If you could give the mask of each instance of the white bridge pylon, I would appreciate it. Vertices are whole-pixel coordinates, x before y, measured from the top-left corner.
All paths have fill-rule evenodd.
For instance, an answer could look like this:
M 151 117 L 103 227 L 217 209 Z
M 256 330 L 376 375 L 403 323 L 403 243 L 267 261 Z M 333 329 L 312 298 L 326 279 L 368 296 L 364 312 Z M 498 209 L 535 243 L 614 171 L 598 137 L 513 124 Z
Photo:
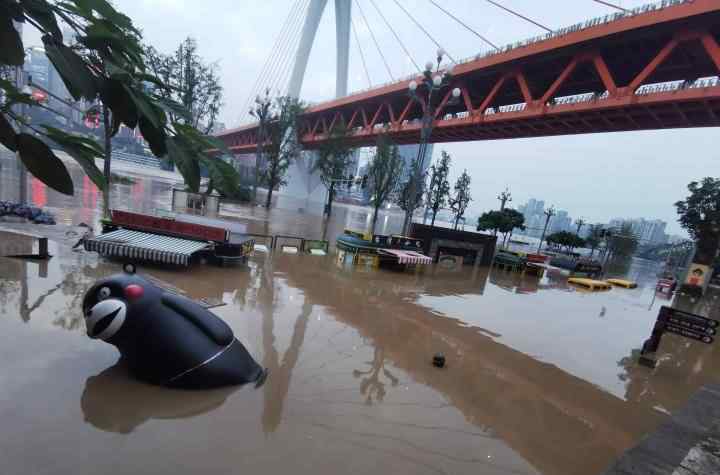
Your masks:
M 294 98 L 299 98 L 310 54 L 323 12 L 327 4 L 327 0 L 311 0 L 306 15 L 291 77 L 288 86 L 287 95 Z M 336 97 L 342 97 L 347 95 L 348 83 L 350 31 L 351 25 L 351 12 L 352 0 L 335 0 L 336 46 Z M 304 151 L 291 167 L 285 192 L 296 197 L 314 201 L 324 201 L 323 192 L 319 175 L 312 172 L 313 164 L 317 154 L 310 151 Z
M 298 98 L 301 90 L 311 50 L 321 18 L 327 4 L 327 0 L 311 0 L 305 19 L 293 69 L 288 88 L 288 93 L 290 97 Z M 342 97 L 347 95 L 349 61 L 349 48 L 351 21 L 351 0 L 335 0 L 336 46 L 336 97 Z

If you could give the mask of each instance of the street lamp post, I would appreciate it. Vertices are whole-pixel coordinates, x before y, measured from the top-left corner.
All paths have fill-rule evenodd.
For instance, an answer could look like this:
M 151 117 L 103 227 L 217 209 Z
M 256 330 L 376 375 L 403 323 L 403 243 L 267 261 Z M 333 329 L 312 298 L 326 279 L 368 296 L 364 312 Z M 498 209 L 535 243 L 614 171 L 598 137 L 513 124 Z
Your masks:
M 415 209 L 420 203 L 414 201 L 418 193 L 422 172 L 425 168 L 425 158 L 427 147 L 432 130 L 437 106 L 434 102 L 439 91 L 445 88 L 450 84 L 452 77 L 452 65 L 441 74 L 440 67 L 446 52 L 438 48 L 435 65 L 430 61 L 426 64 L 420 82 L 414 80 L 409 83 L 408 89 L 411 99 L 417 101 L 422 109 L 420 140 L 414 171 L 412 169 L 410 198 L 414 203 L 407 211 L 403 228 L 403 234 L 406 234 L 409 224 L 412 220 Z M 451 91 L 451 98 L 448 104 L 455 104 L 461 94 L 461 90 L 456 87 Z M 423 224 L 427 217 L 427 208 L 423 220 Z

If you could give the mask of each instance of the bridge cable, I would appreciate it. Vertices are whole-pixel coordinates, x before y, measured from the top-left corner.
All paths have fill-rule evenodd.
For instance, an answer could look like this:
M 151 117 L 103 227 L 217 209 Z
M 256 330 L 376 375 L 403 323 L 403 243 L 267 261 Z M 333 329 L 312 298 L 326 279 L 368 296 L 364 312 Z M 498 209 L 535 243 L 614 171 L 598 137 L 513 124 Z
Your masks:
M 487 2 L 492 4 L 514 15 L 543 29 L 548 32 L 554 31 L 537 22 L 514 11 L 500 4 L 493 0 L 486 0 Z
M 297 18 L 298 8 L 305 0 L 297 0 L 294 4 L 284 23 L 268 56 L 250 91 L 240 116 L 240 122 L 248 118 L 250 104 L 254 99 L 267 77 L 270 70 L 275 68 L 274 63 L 278 58 L 278 49 L 285 45 L 285 39 L 290 28 Z
M 251 103 L 254 99 L 262 85 L 264 84 L 270 70 L 274 68 L 274 62 L 278 57 L 278 48 L 285 44 L 284 40 L 297 13 L 297 8 L 302 2 L 302 0 L 297 0 L 293 6 L 268 56 L 250 91 L 241 113 L 240 121 L 248 119 L 249 113 L 248 111 Z
M 618 5 L 602 0 L 591 0 L 593 1 L 600 4 L 616 9 L 622 11 L 626 13 L 630 11 Z
M 351 16 L 351 27 L 354 37 L 360 56 L 363 68 L 368 81 L 368 85 L 371 89 L 372 85 L 372 81 L 371 81 L 365 58 L 357 32 L 354 21 Z
M 282 48 L 278 55 L 278 61 L 276 61 L 276 66 L 270 73 L 270 77 L 268 86 L 271 90 L 276 90 L 278 95 L 283 87 L 288 75 L 294 64 L 294 59 L 292 56 L 297 50 L 296 46 L 299 41 L 299 39 L 306 14 L 306 9 L 309 4 L 309 0 L 305 0 L 297 14 L 294 22 Z
M 387 61 L 384 55 L 374 34 L 358 0 L 354 0 L 357 6 L 363 20 L 369 32 L 378 52 L 382 59 L 388 73 L 392 81 L 396 81 L 394 77 Z
M 447 15 L 476 36 L 496 50 L 499 50 L 499 47 L 482 35 L 469 26 L 464 22 L 433 0 L 427 0 Z
M 302 34 L 302 30 L 304 26 L 304 18 L 306 17 L 307 9 L 309 5 L 309 0 L 303 8 L 299 16 L 299 20 L 296 24 L 294 29 L 287 43 L 286 54 L 283 54 L 283 59 L 281 66 L 276 75 L 276 79 L 273 83 L 273 87 L 285 94 L 288 84 L 289 78 L 295 64 L 297 54 L 297 50 Z
M 374 0 L 370 0 L 371 3 L 380 16 L 384 22 L 396 39 L 407 56 L 416 68 L 419 73 L 422 73 L 422 70 L 414 60 L 407 49 L 404 44 L 401 40 L 399 36 L 392 27 L 376 4 Z
M 306 10 L 310 0 L 298 0 L 296 6 L 300 7 L 295 11 L 287 30 L 284 36 L 280 38 L 281 44 L 279 51 L 275 51 L 275 57 L 273 62 L 266 72 L 263 81 L 261 81 L 258 90 L 254 91 L 252 98 L 263 90 L 269 90 L 271 96 L 275 94 L 279 94 L 294 62 L 290 56 L 296 49 Z
M 396 5 L 405 13 L 418 28 L 422 30 L 425 35 L 435 44 L 437 48 L 443 50 L 450 60 L 454 63 L 456 63 L 456 61 L 445 48 L 441 46 L 437 40 L 411 15 L 409 11 L 400 4 L 398 0 L 393 0 Z

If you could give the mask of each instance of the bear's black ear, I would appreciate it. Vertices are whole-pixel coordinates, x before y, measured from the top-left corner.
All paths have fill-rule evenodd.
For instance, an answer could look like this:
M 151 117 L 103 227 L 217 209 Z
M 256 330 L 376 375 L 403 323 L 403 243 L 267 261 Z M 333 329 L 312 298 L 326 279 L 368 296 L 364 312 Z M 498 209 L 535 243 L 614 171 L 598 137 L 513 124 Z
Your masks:
M 131 263 L 127 263 L 123 264 L 123 269 L 125 273 L 130 274 L 135 274 L 136 272 L 136 268 L 135 264 Z

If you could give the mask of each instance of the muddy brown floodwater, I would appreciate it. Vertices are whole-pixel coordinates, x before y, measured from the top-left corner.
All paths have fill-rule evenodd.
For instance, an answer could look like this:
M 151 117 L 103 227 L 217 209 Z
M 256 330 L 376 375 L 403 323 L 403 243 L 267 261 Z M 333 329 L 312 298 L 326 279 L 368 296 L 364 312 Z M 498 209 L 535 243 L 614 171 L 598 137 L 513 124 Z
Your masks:
M 712 347 L 670 336 L 664 337 L 656 371 L 639 367 L 632 361 L 664 301 L 654 299 L 655 267 L 637 261 L 622 271 L 640 282 L 639 289 L 592 293 L 574 291 L 561 275 L 552 274 L 540 280 L 483 268 L 466 268 L 458 272 L 432 266 L 417 272 L 399 273 L 338 265 L 333 257 L 257 254 L 244 266 L 233 269 L 197 266 L 188 271 L 149 267 L 140 271 L 174 286 L 191 297 L 221 300 L 225 304 L 213 310 L 228 322 L 256 359 L 271 371 L 265 386 L 191 392 L 154 387 L 133 380 L 118 362 L 118 352 L 109 345 L 86 338 L 80 307 L 83 294 L 96 278 L 119 271 L 119 264 L 69 249 L 77 238 L 73 224 L 96 221 L 101 203 L 96 191 L 75 172 L 77 191 L 74 199 L 61 198 L 34 181 L 28 189 L 33 201 L 55 209 L 65 226 L 33 228 L 50 236 L 53 259 L 46 263 L 0 258 L 0 468 L 2 475 L 49 474 L 240 474 L 433 473 L 599 475 L 620 454 L 658 426 L 701 385 L 718 378 L 719 351 Z M 344 226 L 359 226 L 368 219 L 365 209 L 339 206 L 326 229 L 311 206 L 280 197 L 280 208 L 268 214 L 257 208 L 236 207 L 224 211 L 255 232 L 335 236 Z M 142 210 L 168 206 L 171 182 L 135 175 L 135 185 L 116 185 L 112 194 L 123 207 Z M 717 317 L 717 299 L 680 303 L 686 309 Z M 11 199 L 13 177 L 3 161 L 0 199 Z M 445 369 L 432 367 L 431 358 L 438 351 L 448 357 Z M 380 220 L 382 226 L 399 226 L 400 217 L 390 214 Z

